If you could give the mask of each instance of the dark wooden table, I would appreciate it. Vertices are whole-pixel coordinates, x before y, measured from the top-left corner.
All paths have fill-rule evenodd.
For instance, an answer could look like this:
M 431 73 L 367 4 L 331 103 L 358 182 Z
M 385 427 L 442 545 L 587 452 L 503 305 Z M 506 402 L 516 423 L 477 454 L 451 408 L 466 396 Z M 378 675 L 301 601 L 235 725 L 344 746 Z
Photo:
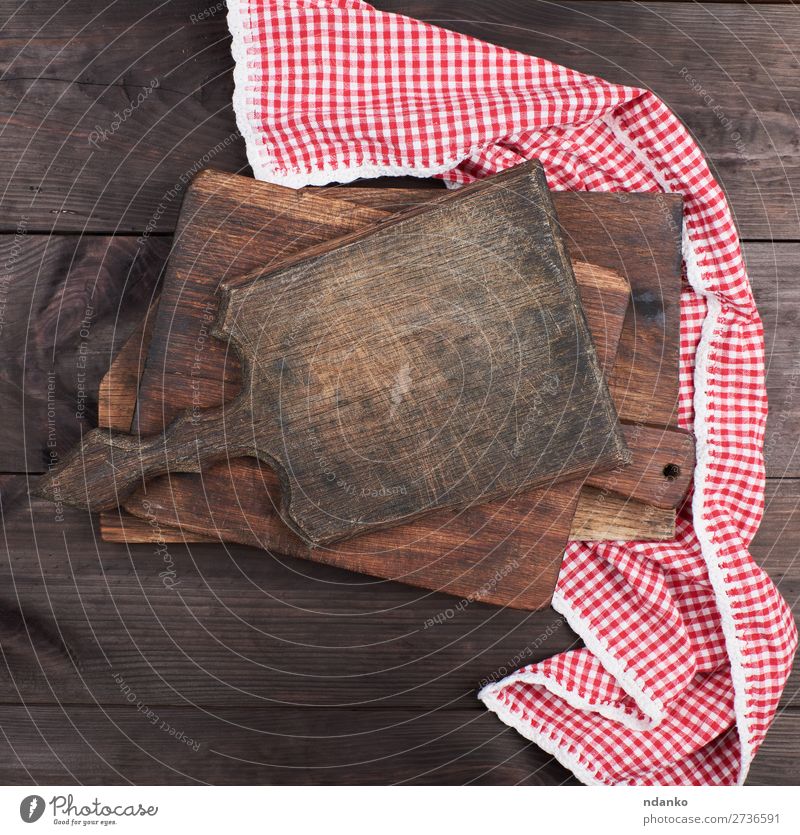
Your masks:
M 204 165 L 247 172 L 243 143 L 235 133 L 229 41 L 222 8 L 205 0 L 133 0 L 111 3 L 2 0 L 2 178 L 0 271 L 0 492 L 3 529 L 0 587 L 0 641 L 4 662 L 0 683 L 0 783 L 225 783 L 571 783 L 570 773 L 478 706 L 475 689 L 486 678 L 577 645 L 576 638 L 552 610 L 530 615 L 473 604 L 457 610 L 450 599 L 240 547 L 119 546 L 102 543 L 89 515 L 26 501 L 28 480 L 95 422 L 97 381 L 154 296 L 179 204 L 175 184 Z M 800 495 L 800 398 L 798 154 L 800 11 L 788 4 L 582 2 L 564 4 L 531 0 L 391 1 L 377 4 L 608 78 L 652 88 L 681 116 L 699 140 L 732 201 L 766 329 L 771 411 L 767 444 L 768 508 L 753 550 L 795 608 L 800 590 L 798 502 Z M 800 704 L 796 674 L 786 690 L 778 718 L 751 771 L 749 783 L 800 783 Z

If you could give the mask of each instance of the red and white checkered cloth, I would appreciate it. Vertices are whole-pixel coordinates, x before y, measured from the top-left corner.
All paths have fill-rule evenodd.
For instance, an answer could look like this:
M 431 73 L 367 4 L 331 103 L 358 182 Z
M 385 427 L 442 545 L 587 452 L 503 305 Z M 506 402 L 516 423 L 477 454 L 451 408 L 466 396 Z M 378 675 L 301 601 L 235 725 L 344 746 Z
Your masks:
M 552 189 L 671 192 L 685 196 L 684 259 L 689 284 L 682 298 L 680 423 L 696 432 L 698 457 L 692 503 L 680 516 L 676 540 L 664 543 L 572 543 L 567 550 L 553 604 L 585 642 L 585 647 L 530 666 L 482 690 L 480 697 L 500 718 L 559 759 L 584 782 L 604 784 L 732 784 L 742 782 L 773 717 L 792 662 L 797 636 L 791 613 L 771 582 L 747 552 L 762 515 L 764 468 L 761 454 L 766 415 L 762 331 L 726 200 L 687 130 L 654 94 L 602 80 L 400 16 L 380 13 L 358 0 L 228 0 L 236 66 L 234 105 L 256 177 L 296 187 L 387 174 L 436 175 L 453 184 L 464 183 L 536 156 L 544 166 Z

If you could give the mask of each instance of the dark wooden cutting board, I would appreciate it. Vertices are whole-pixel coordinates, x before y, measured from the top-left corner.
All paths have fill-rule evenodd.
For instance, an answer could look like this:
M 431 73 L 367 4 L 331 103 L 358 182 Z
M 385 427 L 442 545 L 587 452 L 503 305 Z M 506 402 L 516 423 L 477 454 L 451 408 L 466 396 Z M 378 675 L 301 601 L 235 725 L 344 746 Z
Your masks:
M 192 531 L 216 530 L 220 539 L 248 544 L 393 579 L 402 579 L 429 588 L 445 589 L 466 596 L 475 596 L 475 580 L 460 575 L 480 557 L 503 555 L 505 562 L 527 548 L 532 555 L 542 550 L 542 534 L 551 533 L 547 514 L 556 509 L 562 514 L 574 495 L 574 485 L 558 484 L 543 492 L 531 491 L 511 501 L 493 503 L 458 514 L 433 514 L 411 524 L 362 536 L 323 550 L 311 550 L 283 524 L 275 509 L 281 487 L 273 473 L 251 461 L 244 460 L 212 469 L 202 481 L 203 496 L 197 490 L 196 477 L 180 475 L 152 481 L 148 488 L 126 502 L 125 508 L 138 516 Z M 616 471 L 614 488 L 656 497 L 663 489 L 663 464 L 648 467 L 657 448 L 666 460 L 690 464 L 692 441 L 686 433 L 643 427 L 628 427 L 630 443 L 637 465 Z M 603 309 L 588 303 L 590 327 L 605 334 L 601 359 L 606 366 L 614 359 L 613 344 L 620 331 L 626 307 L 627 291 L 624 280 L 614 289 L 614 274 L 581 264 L 575 271 L 585 279 L 593 271 L 596 283 L 581 284 L 588 302 L 605 277 Z M 674 505 L 686 489 L 688 475 L 667 483 L 660 500 Z M 604 473 L 587 480 L 598 489 L 606 489 Z M 491 600 L 509 605 L 506 589 L 502 587 Z M 488 558 L 488 567 L 493 568 L 493 558 Z
M 280 504 L 282 520 L 309 545 L 321 545 L 405 522 L 440 508 L 461 508 L 625 463 L 629 456 L 589 331 L 541 168 L 534 161 L 463 188 L 349 236 L 323 244 L 297 258 L 223 286 L 213 334 L 235 347 L 243 366 L 244 391 L 232 402 L 215 410 L 181 416 L 162 436 L 143 439 L 96 430 L 39 488 L 44 495 L 57 484 L 60 501 L 104 510 L 152 474 L 198 471 L 202 465 L 237 456 L 252 456 L 273 467 L 281 481 Z
M 222 343 L 209 338 L 210 323 L 218 307 L 215 295 L 219 285 L 251 271 L 270 258 L 276 263 L 320 243 L 384 220 L 387 211 L 403 210 L 431 199 L 438 189 L 338 188 L 291 190 L 235 175 L 207 169 L 195 178 L 185 198 L 155 320 L 137 398 L 135 422 L 139 432 L 146 435 L 159 432 L 183 410 L 208 408 L 234 398 L 241 388 L 241 374 L 237 358 Z M 631 297 L 609 386 L 621 420 L 661 427 L 673 427 L 677 421 L 681 255 L 682 200 L 679 195 L 554 192 L 552 198 L 571 260 L 612 269 L 630 283 Z

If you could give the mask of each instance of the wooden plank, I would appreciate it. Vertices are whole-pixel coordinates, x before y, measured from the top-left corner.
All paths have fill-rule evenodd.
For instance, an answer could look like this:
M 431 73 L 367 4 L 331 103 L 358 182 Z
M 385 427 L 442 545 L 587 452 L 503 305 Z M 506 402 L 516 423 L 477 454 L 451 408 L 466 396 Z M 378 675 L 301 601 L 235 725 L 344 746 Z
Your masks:
M 159 432 L 183 410 L 214 407 L 236 396 L 242 382 L 238 362 L 222 342 L 209 338 L 210 322 L 217 308 L 216 292 L 220 283 L 257 268 L 268 251 L 276 261 L 302 251 L 312 244 L 356 229 L 382 218 L 377 212 L 387 197 L 392 208 L 428 200 L 431 192 L 411 192 L 397 197 L 383 189 L 315 190 L 293 192 L 246 178 L 227 177 L 211 170 L 193 182 L 190 209 L 182 218 L 176 246 L 188 259 L 174 259 L 167 271 L 151 347 L 142 380 L 137 411 L 137 429 L 144 434 Z M 631 285 L 632 304 L 626 316 L 610 386 L 621 419 L 663 427 L 676 423 L 678 384 L 677 376 L 679 307 L 676 290 L 679 283 L 681 198 L 666 196 L 555 192 L 552 196 L 571 259 L 619 272 Z M 329 201 L 343 194 L 360 202 L 359 210 Z M 203 275 L 200 261 L 225 266 L 213 275 Z M 280 222 L 291 214 L 293 233 L 288 237 Z M 262 208 L 256 215 L 242 210 L 252 204 Z M 184 366 L 191 361 L 191 374 Z
M 764 451 L 768 475 L 777 478 L 796 478 L 800 475 L 800 355 L 800 285 L 797 280 L 797 265 L 800 258 L 800 243 L 752 243 L 745 246 L 745 257 L 757 304 L 765 328 L 765 356 L 769 410 Z
M 141 697 L 154 704 L 168 704 L 181 697 L 203 705 L 255 707 L 266 704 L 373 705 L 434 708 L 472 699 L 480 683 L 581 644 L 552 609 L 535 613 L 501 609 L 356 575 L 326 566 L 276 556 L 242 546 L 194 545 L 190 548 L 160 541 L 158 525 L 153 524 L 155 544 L 128 546 L 99 542 L 87 513 L 57 507 L 37 501 L 30 516 L 24 496 L 26 477 L 13 475 L 0 483 L 5 536 L 0 551 L 0 587 L 10 589 L 0 626 L 8 673 L 0 682 L 0 701 L 43 703 L 82 701 L 88 689 L 102 703 L 113 703 L 114 687 L 108 667 L 124 669 Z M 796 492 L 792 495 L 771 496 L 765 521 L 754 545 L 754 555 L 775 578 L 782 593 L 796 605 L 800 594 Z M 796 698 L 795 683 L 786 693 Z
M 4 537 L 0 552 L 0 587 L 10 589 L 0 629 L 9 674 L 0 679 L 0 702 L 82 702 L 88 690 L 101 703 L 114 699 L 114 684 L 108 677 L 109 667 L 124 669 L 143 699 L 163 705 L 185 697 L 198 704 L 257 707 L 266 704 L 439 706 L 472 699 L 483 679 L 575 645 L 575 637 L 552 609 L 536 613 L 504 609 L 356 575 L 327 566 L 277 556 L 242 546 L 156 544 L 128 546 L 100 542 L 88 513 L 36 502 L 31 516 L 27 509 L 25 477 L 15 476 L 1 486 Z
M 168 707 L 141 702 L 122 674 L 115 706 L 101 708 L 73 705 L 46 707 L 0 706 L 0 722 L 5 730 L 0 742 L 0 780 L 5 784 L 157 784 L 382 785 L 403 783 L 432 785 L 577 784 L 574 778 L 550 757 L 489 714 L 476 709 L 431 712 L 390 709 L 226 709 L 207 712 L 200 708 Z M 130 704 L 125 702 L 128 691 L 133 697 Z
M 149 308 L 143 321 L 138 324 L 127 340 L 117 353 L 108 371 L 101 380 L 98 389 L 98 426 L 108 428 L 123 426 L 125 431 L 130 431 L 136 404 L 136 396 L 150 340 L 157 307 L 157 300 Z
M 307 785 L 400 784 L 445 785 L 577 785 L 575 778 L 554 759 L 487 712 L 464 709 L 428 712 L 397 709 L 262 708 L 253 710 L 162 706 L 143 701 L 121 673 L 114 707 L 0 705 L 0 723 L 5 730 L 0 742 L 0 780 L 4 785 L 59 784 L 120 784 Z M 796 753 L 800 740 L 800 713 L 787 710 L 778 716 L 751 768 L 746 785 L 798 785 L 800 775 Z
M 779 583 L 786 579 L 791 581 L 800 578 L 800 480 L 796 479 L 767 480 L 764 516 L 759 530 L 752 543 L 751 551 L 755 559 L 769 571 L 774 581 Z
M 5 188 L 0 227 L 12 232 L 23 215 L 34 229 L 112 231 L 173 230 L 184 175 L 210 164 L 231 171 L 246 170 L 243 142 L 237 137 L 230 102 L 232 86 L 229 41 L 223 13 L 192 22 L 192 16 L 207 8 L 207 0 L 143 0 L 101 10 L 90 0 L 74 0 L 56 16 L 44 5 L 3 2 L 8 11 L 4 34 L 9 48 L 3 64 L 4 178 Z M 756 238 L 796 238 L 798 171 L 790 112 L 797 106 L 798 80 L 787 45 L 798 38 L 800 22 L 790 5 L 761 5 L 757 13 L 739 4 L 590 2 L 550 3 L 545 0 L 473 0 L 467 4 L 446 0 L 382 0 L 379 7 L 411 15 L 617 81 L 653 88 L 678 114 L 696 135 L 729 193 L 743 234 Z M 54 51 L 53 44 L 68 42 L 70 47 Z
M 655 541 L 672 539 L 675 535 L 676 515 L 675 511 L 627 499 L 610 491 L 585 485 L 580 494 L 570 534 L 570 540 L 598 541 L 609 540 L 636 541 Z
M 97 421 L 97 399 L 99 384 L 115 354 L 142 318 L 149 305 L 169 248 L 169 240 L 155 238 L 140 247 L 133 238 L 57 236 L 51 238 L 23 233 L 0 237 L 0 262 L 7 268 L 2 280 L 2 314 L 0 318 L 0 400 L 3 404 L 3 430 L 0 434 L 0 472 L 41 472 L 73 446 Z
M 624 498 L 611 490 L 587 485 L 583 486 L 570 533 L 570 539 L 596 540 L 611 539 L 646 540 L 668 539 L 674 536 L 675 512 Z M 100 426 L 128 432 L 132 423 L 142 363 L 141 358 L 146 349 L 148 337 L 143 323 L 120 351 L 100 387 Z M 185 502 L 180 509 L 176 504 L 176 482 L 172 479 L 165 493 L 154 481 L 148 485 L 148 504 L 159 504 L 160 536 L 176 542 L 209 542 L 217 539 L 202 534 L 208 530 L 209 520 L 201 512 L 207 501 Z M 155 535 L 151 524 L 119 509 L 101 515 L 102 538 L 111 542 L 152 542 Z M 244 460 L 226 469 L 235 488 L 229 495 L 238 495 L 237 507 L 241 510 L 248 491 L 245 487 L 253 475 L 258 477 L 250 489 L 259 490 L 268 471 L 264 471 L 253 462 Z M 607 329 L 610 312 L 608 305 L 591 287 L 583 286 L 582 297 L 591 328 L 593 318 L 601 315 Z M 253 539 L 238 537 L 220 528 L 218 515 L 216 524 L 220 539 L 258 545 L 264 540 L 264 532 L 255 534 L 263 520 L 251 516 L 246 532 L 253 535 Z M 187 530 L 187 509 L 199 510 L 197 527 Z M 213 485 L 211 472 L 203 476 L 202 492 L 206 495 Z M 173 515 L 179 530 L 165 525 L 166 511 Z M 600 356 L 607 354 L 606 338 L 597 343 Z M 241 534 L 242 526 L 234 525 L 230 531 Z M 151 322 L 156 310 L 150 309 L 147 322 Z M 639 427 L 637 433 L 654 431 Z
M 642 515 L 642 504 L 613 494 L 604 495 L 602 491 L 585 486 L 581 492 L 570 532 L 570 540 L 600 541 L 605 540 L 622 540 L 655 541 L 671 539 L 675 534 L 676 514 L 674 510 L 666 510 L 647 504 L 644 519 Z M 100 527 L 102 539 L 108 542 L 136 544 L 161 541 L 185 543 L 210 543 L 219 541 L 218 537 L 210 537 L 189 529 L 160 524 L 157 532 L 146 519 L 140 519 L 123 510 L 118 509 L 100 514 Z
M 800 767 L 797 756 L 797 751 L 800 746 L 800 712 L 796 710 L 782 710 L 777 716 L 751 767 L 746 785 L 800 785 Z
M 139 429 L 154 432 L 183 408 L 210 407 L 238 389 L 236 362 L 219 343 L 202 337 L 202 351 L 197 348 L 216 302 L 210 293 L 220 280 L 215 269 L 205 277 L 196 258 L 202 252 L 204 264 L 218 259 L 223 273 L 247 271 L 267 252 L 292 250 L 336 220 L 351 218 L 344 206 L 335 211 L 313 199 L 316 194 L 329 199 L 343 197 L 364 207 L 401 209 L 430 199 L 431 191 L 367 188 L 308 190 L 288 197 L 286 191 L 250 180 L 209 172 L 195 182 L 185 212 L 189 216 L 180 231 L 181 247 L 191 258 L 187 266 L 179 256 L 171 260 L 155 330 L 156 338 L 140 390 Z M 623 361 L 611 384 L 617 404 L 637 421 L 669 422 L 674 414 L 677 395 L 677 299 L 679 202 L 646 194 L 631 196 L 555 193 L 554 197 L 571 252 L 589 256 L 626 274 L 633 285 L 633 302 L 625 323 Z M 290 544 L 263 529 L 266 515 L 254 498 L 273 475 L 243 462 L 232 470 L 221 466 L 219 485 L 208 471 L 201 480 L 188 476 L 148 485 L 148 503 L 164 526 L 180 517 L 184 535 L 216 526 L 224 538 L 251 544 Z M 588 538 L 623 537 L 632 532 L 629 524 L 616 531 L 606 525 L 610 515 L 622 520 L 639 519 L 638 536 L 671 536 L 675 516 L 616 498 L 603 482 L 602 508 L 583 507 L 581 533 Z M 214 486 L 227 496 L 234 483 L 238 500 L 230 514 L 215 510 L 213 525 L 208 516 Z M 134 536 L 140 528 L 129 522 L 122 528 L 118 515 L 109 521 L 109 536 L 116 541 L 126 529 Z M 585 298 L 589 310 L 609 322 L 610 308 L 591 307 L 591 298 Z M 291 235 L 279 235 L 281 219 L 294 217 Z M 607 521 L 597 537 L 589 522 L 602 516 Z M 260 206 L 258 214 L 245 213 L 246 206 Z M 247 516 L 247 525 L 236 524 L 237 514 Z M 663 489 L 662 465 L 658 469 L 659 490 Z M 140 499 L 131 502 L 132 512 L 139 512 Z M 406 576 L 422 577 L 407 566 Z M 243 227 L 230 221 L 241 214 Z M 317 213 L 321 221 L 307 227 Z
M 276 470 L 281 483 L 280 516 L 292 531 L 313 548 L 406 523 L 433 511 L 470 509 L 478 504 L 614 468 L 631 460 L 580 300 L 580 295 L 541 167 L 535 161 L 475 183 L 345 237 L 323 243 L 277 265 L 263 265 L 243 279 L 221 286 L 220 310 L 212 334 L 230 341 L 242 360 L 243 389 L 238 399 L 220 409 L 182 416 L 161 436 L 145 439 L 99 429 L 86 435 L 79 449 L 41 486 L 42 495 L 97 510 L 113 509 L 144 479 L 170 472 L 196 472 L 204 465 L 239 457 L 255 457 Z M 617 276 L 620 312 L 627 308 L 628 284 Z M 565 546 L 572 515 L 566 516 L 563 540 L 548 556 L 551 560 Z M 228 265 L 203 261 L 203 269 L 215 273 Z M 471 246 L 462 238 L 466 227 L 479 242 Z M 523 431 L 534 415 L 537 431 Z
M 147 310 L 172 241 L 168 238 L 152 238 L 140 252 L 132 238 L 103 236 L 78 237 L 74 236 L 0 235 L 0 262 L 8 266 L 2 331 L 0 335 L 0 391 L 4 408 L 4 431 L 0 436 L 0 472 L 41 472 L 48 460 L 47 375 L 55 362 L 59 432 L 58 449 L 63 454 L 80 434 L 77 427 L 68 428 L 79 395 L 85 395 L 87 422 L 94 426 L 99 383 L 116 351 Z M 800 477 L 797 446 L 800 433 L 800 348 L 796 336 L 800 306 L 800 289 L 794 279 L 800 252 L 798 243 L 745 243 L 745 256 L 765 330 L 770 411 L 765 449 L 768 477 Z M 97 295 L 83 391 L 78 387 L 78 358 L 82 343 L 79 326 L 92 290 Z

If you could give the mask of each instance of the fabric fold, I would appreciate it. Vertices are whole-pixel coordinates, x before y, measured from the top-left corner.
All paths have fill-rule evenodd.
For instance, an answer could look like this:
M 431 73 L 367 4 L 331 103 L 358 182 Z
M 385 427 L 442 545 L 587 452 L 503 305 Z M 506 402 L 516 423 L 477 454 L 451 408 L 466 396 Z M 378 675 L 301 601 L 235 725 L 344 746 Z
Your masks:
M 553 604 L 584 640 L 585 647 L 530 666 L 481 690 L 480 698 L 498 717 L 556 757 L 585 783 L 660 785 L 741 783 L 775 713 L 798 641 L 789 607 L 747 551 L 763 512 L 764 466 L 761 452 L 767 411 L 763 355 L 763 334 L 729 208 L 697 145 L 675 115 L 651 92 L 612 83 L 404 17 L 379 12 L 359 0 L 228 0 L 235 67 L 234 109 L 256 177 L 295 187 L 384 175 L 440 176 L 451 188 L 536 157 L 543 164 L 551 189 L 678 193 L 684 196 L 683 256 L 687 285 L 682 295 L 679 425 L 693 430 L 698 444 L 693 494 L 680 513 L 675 541 L 660 543 L 571 543 L 565 557 Z

